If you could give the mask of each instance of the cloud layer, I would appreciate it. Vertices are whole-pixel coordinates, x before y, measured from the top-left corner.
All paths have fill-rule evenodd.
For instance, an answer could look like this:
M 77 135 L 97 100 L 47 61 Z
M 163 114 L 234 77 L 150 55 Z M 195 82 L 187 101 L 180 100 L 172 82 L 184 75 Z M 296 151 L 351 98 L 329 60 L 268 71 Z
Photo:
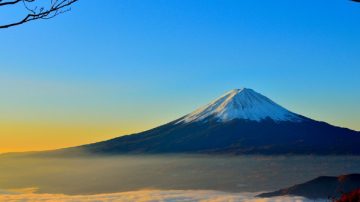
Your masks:
M 304 198 L 298 197 L 288 197 L 262 198 L 255 198 L 254 194 L 246 193 L 230 193 L 215 191 L 189 190 L 147 190 L 115 193 L 91 195 L 74 195 L 52 194 L 46 194 L 24 193 L 0 190 L 0 201 L 7 202 L 55 202 L 97 202 L 101 201 L 110 202 L 127 202 L 131 201 L 142 202 L 194 202 L 240 202 L 244 201 L 249 202 L 303 202 L 311 201 Z

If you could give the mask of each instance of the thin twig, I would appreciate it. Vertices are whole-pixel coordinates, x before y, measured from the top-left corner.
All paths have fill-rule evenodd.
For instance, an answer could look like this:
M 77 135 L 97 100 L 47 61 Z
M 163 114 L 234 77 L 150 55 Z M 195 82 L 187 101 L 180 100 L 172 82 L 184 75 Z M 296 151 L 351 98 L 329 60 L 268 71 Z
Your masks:
M 0 6 L 3 5 L 7 5 L 14 4 L 18 3 L 22 1 L 24 5 L 25 9 L 27 9 L 29 13 L 21 20 L 17 22 L 3 25 L 0 25 L 0 29 L 3 28 L 7 28 L 15 26 L 39 19 L 50 19 L 65 12 L 70 11 L 71 8 L 69 8 L 72 4 L 78 1 L 79 0 L 51 0 L 51 4 L 49 8 L 41 7 L 37 8 L 39 7 L 30 8 L 27 4 L 29 2 L 33 2 L 36 0 L 17 0 L 10 2 L 5 2 L 1 3 L 2 1 L 0 0 Z

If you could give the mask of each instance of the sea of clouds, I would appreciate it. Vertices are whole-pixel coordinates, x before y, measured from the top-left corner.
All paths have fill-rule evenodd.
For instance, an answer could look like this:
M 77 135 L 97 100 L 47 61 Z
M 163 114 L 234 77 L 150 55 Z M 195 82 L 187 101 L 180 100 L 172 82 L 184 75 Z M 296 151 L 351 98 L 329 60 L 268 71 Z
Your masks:
M 98 202 L 102 201 L 109 202 L 129 202 L 133 201 L 138 202 L 194 202 L 266 202 L 308 202 L 315 201 L 300 197 L 284 197 L 262 198 L 256 198 L 254 193 L 229 193 L 217 191 L 199 190 L 146 190 L 114 193 L 90 195 L 74 195 L 52 194 L 45 194 L 31 193 L 13 190 L 12 191 L 4 190 L 0 190 L 0 201 L 3 202 L 76 202 Z

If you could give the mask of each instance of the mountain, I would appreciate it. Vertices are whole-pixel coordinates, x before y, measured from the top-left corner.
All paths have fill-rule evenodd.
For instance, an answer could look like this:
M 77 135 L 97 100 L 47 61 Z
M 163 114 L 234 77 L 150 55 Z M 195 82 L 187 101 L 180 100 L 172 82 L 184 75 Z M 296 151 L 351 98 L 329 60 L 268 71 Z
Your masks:
M 351 174 L 347 175 L 344 175 L 336 177 L 327 176 L 323 176 L 319 177 L 307 182 L 273 192 L 265 193 L 258 195 L 258 197 L 270 197 L 290 195 L 296 196 L 300 196 L 312 199 L 317 199 L 324 198 L 322 199 L 332 198 L 336 198 L 340 197 L 343 193 L 347 193 L 360 188 L 360 174 Z
M 320 154 L 324 155 L 331 154 L 360 154 L 360 133 L 352 130 L 333 126 L 323 122 L 319 122 L 287 110 L 266 97 L 250 89 L 245 88 L 232 90 L 209 104 L 185 116 L 166 124 L 144 132 L 120 137 L 106 141 L 82 146 L 77 148 L 87 152 L 99 154 L 144 153 L 215 153 L 238 154 Z
M 206 120 L 207 118 L 211 117 L 215 117 L 218 121 L 225 122 L 230 121 L 234 119 L 239 119 L 255 121 L 259 121 L 270 118 L 275 121 L 286 121 L 299 122 L 303 120 L 302 117 L 289 111 L 275 103 L 266 97 L 258 93 L 251 89 L 244 88 L 242 89 L 236 89 L 229 92 L 207 105 L 191 113 L 180 119 L 177 123 L 186 123 Z

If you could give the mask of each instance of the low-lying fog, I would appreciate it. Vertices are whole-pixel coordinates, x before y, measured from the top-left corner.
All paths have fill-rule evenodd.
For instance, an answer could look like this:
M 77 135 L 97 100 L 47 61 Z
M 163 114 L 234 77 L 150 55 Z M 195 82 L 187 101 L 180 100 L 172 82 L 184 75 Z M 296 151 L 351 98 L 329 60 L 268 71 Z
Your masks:
M 322 175 L 329 175 L 336 176 L 341 174 L 360 173 L 360 157 L 328 156 L 278 156 L 274 157 L 268 156 L 236 156 L 232 157 L 197 155 L 193 156 L 187 155 L 164 155 L 162 156 L 126 156 L 104 157 L 64 158 L 38 158 L 16 157 L 0 157 L 0 190 L 13 190 L 27 188 L 36 188 L 38 193 L 88 194 L 112 193 L 125 191 L 148 190 L 213 190 L 231 192 L 253 192 L 270 191 L 300 183 Z

